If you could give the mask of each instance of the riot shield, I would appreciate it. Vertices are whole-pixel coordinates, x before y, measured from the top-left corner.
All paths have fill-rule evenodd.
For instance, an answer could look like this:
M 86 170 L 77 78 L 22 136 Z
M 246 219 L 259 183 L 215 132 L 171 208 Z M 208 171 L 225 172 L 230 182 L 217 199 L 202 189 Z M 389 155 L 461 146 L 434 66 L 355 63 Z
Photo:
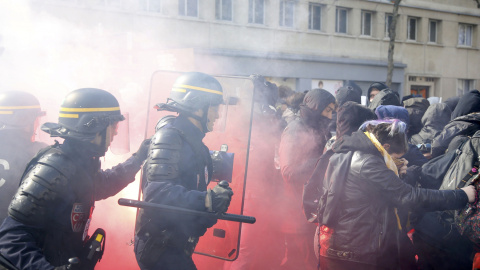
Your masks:
M 227 156 L 233 160 L 232 176 L 229 184 L 234 193 L 228 212 L 232 214 L 242 214 L 247 172 L 247 162 L 249 153 L 252 118 L 254 86 L 252 81 L 248 77 L 214 76 L 222 85 L 224 96 L 225 104 L 220 106 L 220 118 L 216 120 L 213 131 L 207 133 L 203 141 L 210 150 L 214 152 L 218 151 L 227 152 Z M 214 226 L 208 229 L 204 236 L 200 237 L 200 241 L 196 247 L 195 253 L 231 261 L 235 260 L 238 256 L 241 226 L 256 226 L 248 224 L 243 225 L 237 222 L 219 220 Z M 154 106 L 159 103 L 166 102 L 175 80 L 183 73 L 167 71 L 158 71 L 152 74 L 149 98 L 149 108 L 145 135 L 146 139 L 154 134 L 158 120 L 167 115 L 176 113 L 155 110 Z M 213 188 L 217 183 L 212 181 L 207 188 Z

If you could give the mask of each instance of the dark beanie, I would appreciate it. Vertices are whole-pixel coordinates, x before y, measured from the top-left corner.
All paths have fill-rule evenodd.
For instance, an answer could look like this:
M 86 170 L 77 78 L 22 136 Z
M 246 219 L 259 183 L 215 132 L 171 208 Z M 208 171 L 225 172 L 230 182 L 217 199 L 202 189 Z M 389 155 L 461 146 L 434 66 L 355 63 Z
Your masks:
M 340 106 L 344 104 L 344 103 L 348 101 L 352 101 L 360 104 L 361 102 L 361 95 L 351 86 L 343 86 L 336 91 L 336 100 L 338 105 Z
M 472 113 L 476 113 L 480 112 L 480 92 L 477 90 L 472 90 L 462 96 L 459 101 L 455 109 L 452 113 L 452 120 L 460 116 L 463 116 Z
M 369 120 L 376 120 L 377 116 L 371 110 L 364 106 L 357 103 L 351 101 L 347 101 L 338 109 L 337 116 L 337 121 L 336 134 L 337 140 L 345 135 L 350 135 L 354 132 L 358 130 L 361 125 L 365 122 Z

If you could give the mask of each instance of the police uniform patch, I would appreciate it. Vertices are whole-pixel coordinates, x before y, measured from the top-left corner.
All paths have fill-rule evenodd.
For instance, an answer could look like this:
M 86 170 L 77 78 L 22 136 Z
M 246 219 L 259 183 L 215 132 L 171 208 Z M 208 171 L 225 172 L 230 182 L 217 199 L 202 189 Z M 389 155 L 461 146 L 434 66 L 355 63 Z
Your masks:
M 83 229 L 83 227 L 88 216 L 89 212 L 90 209 L 86 209 L 87 207 L 80 203 L 75 203 L 72 208 L 71 217 L 72 232 L 81 232 Z

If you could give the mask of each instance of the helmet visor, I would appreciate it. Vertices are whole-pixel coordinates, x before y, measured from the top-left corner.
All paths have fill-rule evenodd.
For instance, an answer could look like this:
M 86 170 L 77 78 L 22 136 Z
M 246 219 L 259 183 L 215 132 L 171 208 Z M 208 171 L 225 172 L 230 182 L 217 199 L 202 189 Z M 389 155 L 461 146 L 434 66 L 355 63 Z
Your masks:
M 122 155 L 130 152 L 129 124 L 129 113 L 125 113 L 123 116 L 125 120 L 112 123 L 107 130 L 107 143 L 110 142 L 110 146 L 109 148 L 112 153 L 116 155 Z

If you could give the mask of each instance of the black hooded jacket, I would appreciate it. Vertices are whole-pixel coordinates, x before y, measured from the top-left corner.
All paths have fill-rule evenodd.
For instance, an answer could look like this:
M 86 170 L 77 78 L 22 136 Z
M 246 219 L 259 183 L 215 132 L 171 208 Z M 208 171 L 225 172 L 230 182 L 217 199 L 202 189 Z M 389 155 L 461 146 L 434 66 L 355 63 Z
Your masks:
M 464 207 L 468 200 L 467 195 L 461 190 L 443 191 L 415 188 L 405 183 L 387 167 L 383 157 L 370 140 L 363 132 L 356 132 L 349 136 L 345 136 L 334 144 L 333 150 L 335 154 L 331 157 L 327 170 L 325 180 L 328 184 L 334 181 L 344 181 L 343 189 L 335 192 L 333 196 L 340 196 L 339 202 L 336 209 L 329 211 L 336 214 L 335 218 L 330 218 L 329 228 L 322 227 L 320 239 L 320 256 L 341 260 L 373 265 L 379 268 L 392 269 L 397 269 L 400 264 L 399 253 L 399 239 L 407 237 L 398 228 L 395 207 L 412 208 L 422 208 L 426 210 L 457 209 Z M 346 179 L 338 179 L 345 169 L 337 170 L 336 168 L 350 168 Z
M 446 125 L 441 133 L 433 140 L 432 147 L 432 157 L 436 157 L 440 155 L 444 154 L 450 142 L 458 135 L 469 136 L 473 135 L 476 131 L 480 129 L 480 92 L 477 90 L 472 90 L 461 97 L 455 109 L 452 114 L 452 120 Z
M 427 143 L 431 143 L 436 136 L 440 134 L 443 129 L 447 124 L 450 120 L 451 115 L 451 111 L 447 104 L 443 103 L 437 103 L 429 106 L 429 107 L 423 116 L 421 122 L 423 127 L 419 132 L 411 137 L 410 142 L 415 145 L 420 144 Z

